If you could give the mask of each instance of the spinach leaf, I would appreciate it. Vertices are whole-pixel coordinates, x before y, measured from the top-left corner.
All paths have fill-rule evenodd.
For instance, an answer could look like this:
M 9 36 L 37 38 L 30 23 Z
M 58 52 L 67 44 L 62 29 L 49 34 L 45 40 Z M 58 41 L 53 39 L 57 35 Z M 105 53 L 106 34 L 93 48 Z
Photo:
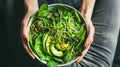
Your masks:
M 57 67 L 58 64 L 54 61 L 53 60 L 49 60 L 47 63 L 47 66 L 50 67 Z
M 49 13 L 48 9 L 48 5 L 46 4 L 42 4 L 44 5 L 41 5 L 40 9 L 38 11 L 37 16 L 44 17 L 46 17 Z

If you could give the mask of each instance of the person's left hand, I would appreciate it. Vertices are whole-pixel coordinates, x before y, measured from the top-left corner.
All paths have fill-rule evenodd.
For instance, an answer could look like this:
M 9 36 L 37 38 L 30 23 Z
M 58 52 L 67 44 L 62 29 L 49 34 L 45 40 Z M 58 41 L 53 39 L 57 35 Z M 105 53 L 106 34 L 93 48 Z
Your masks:
M 89 19 L 85 19 L 88 24 L 88 27 L 89 31 L 87 39 L 85 41 L 85 45 L 84 43 L 85 50 L 83 51 L 81 56 L 77 59 L 76 63 L 80 62 L 84 56 L 85 56 L 89 49 L 93 41 L 95 29 L 93 25 L 91 20 Z
M 26 13 L 24 17 L 21 22 L 21 30 L 20 34 L 22 43 L 24 48 L 29 56 L 30 56 L 34 61 L 35 57 L 32 53 L 28 47 L 27 42 L 29 42 L 29 38 L 28 29 L 27 31 L 28 24 L 30 17 L 38 11 L 38 1 L 36 0 L 24 0 L 26 9 Z

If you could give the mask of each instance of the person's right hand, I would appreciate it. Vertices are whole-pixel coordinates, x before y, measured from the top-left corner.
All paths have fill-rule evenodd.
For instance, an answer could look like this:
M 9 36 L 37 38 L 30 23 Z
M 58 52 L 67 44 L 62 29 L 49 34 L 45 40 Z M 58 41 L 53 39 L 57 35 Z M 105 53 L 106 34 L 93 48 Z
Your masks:
M 25 2 L 25 7 L 27 12 L 26 13 L 21 23 L 21 30 L 20 34 L 23 46 L 26 51 L 32 59 L 35 59 L 35 56 L 32 54 L 27 45 L 28 40 L 29 42 L 29 37 L 27 29 L 28 22 L 30 18 L 38 9 L 38 0 L 24 0 Z

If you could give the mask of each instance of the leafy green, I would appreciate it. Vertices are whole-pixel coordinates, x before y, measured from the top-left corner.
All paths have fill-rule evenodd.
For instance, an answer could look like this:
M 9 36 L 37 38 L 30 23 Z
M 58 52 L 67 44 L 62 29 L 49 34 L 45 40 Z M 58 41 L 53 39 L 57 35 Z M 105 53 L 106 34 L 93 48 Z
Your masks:
M 55 61 L 51 60 L 46 64 L 50 67 L 57 67 L 57 63 Z
M 49 13 L 48 9 L 48 5 L 47 4 L 43 4 L 40 8 L 37 15 L 38 16 L 42 17 L 46 17 Z
M 35 41 L 35 46 L 34 47 L 35 51 L 40 58 L 40 59 L 44 60 L 45 58 L 45 57 L 42 51 L 40 50 L 42 50 L 41 45 L 40 37 L 43 35 L 40 35 L 42 34 L 38 35 Z
M 30 27 L 29 35 L 30 37 L 30 42 L 29 42 L 32 49 L 35 54 L 42 60 L 46 61 L 48 66 L 49 67 L 57 67 L 59 63 L 60 64 L 63 64 L 68 62 L 74 59 L 83 51 L 83 48 L 84 42 L 86 38 L 87 32 L 86 25 L 84 21 L 76 10 L 63 5 L 57 5 L 53 7 L 54 6 L 48 6 L 47 4 L 43 4 L 33 18 L 35 18 L 34 19 Z
M 73 55 L 73 51 L 74 53 L 73 49 L 75 48 L 72 48 L 72 50 L 68 52 L 67 53 L 65 57 L 62 59 L 66 62 L 68 62 L 72 59 Z

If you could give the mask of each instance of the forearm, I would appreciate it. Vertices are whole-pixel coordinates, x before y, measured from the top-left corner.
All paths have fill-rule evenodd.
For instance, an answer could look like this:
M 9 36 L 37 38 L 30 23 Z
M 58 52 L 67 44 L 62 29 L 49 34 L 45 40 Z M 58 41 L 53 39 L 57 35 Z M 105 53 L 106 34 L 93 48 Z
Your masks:
M 95 3 L 96 0 L 83 0 L 82 3 L 81 8 L 80 6 L 80 11 L 84 18 L 91 19 L 91 18 L 93 11 Z
M 24 0 L 26 11 L 33 11 L 37 9 L 38 9 L 38 0 Z
M 25 16 L 23 20 L 22 22 L 22 26 L 27 27 L 27 23 L 29 22 L 26 22 L 30 19 L 28 18 L 35 13 L 38 9 L 38 0 L 24 0 L 24 1 L 26 12 Z M 27 21 L 25 20 L 24 19 L 28 19 L 27 20 Z

